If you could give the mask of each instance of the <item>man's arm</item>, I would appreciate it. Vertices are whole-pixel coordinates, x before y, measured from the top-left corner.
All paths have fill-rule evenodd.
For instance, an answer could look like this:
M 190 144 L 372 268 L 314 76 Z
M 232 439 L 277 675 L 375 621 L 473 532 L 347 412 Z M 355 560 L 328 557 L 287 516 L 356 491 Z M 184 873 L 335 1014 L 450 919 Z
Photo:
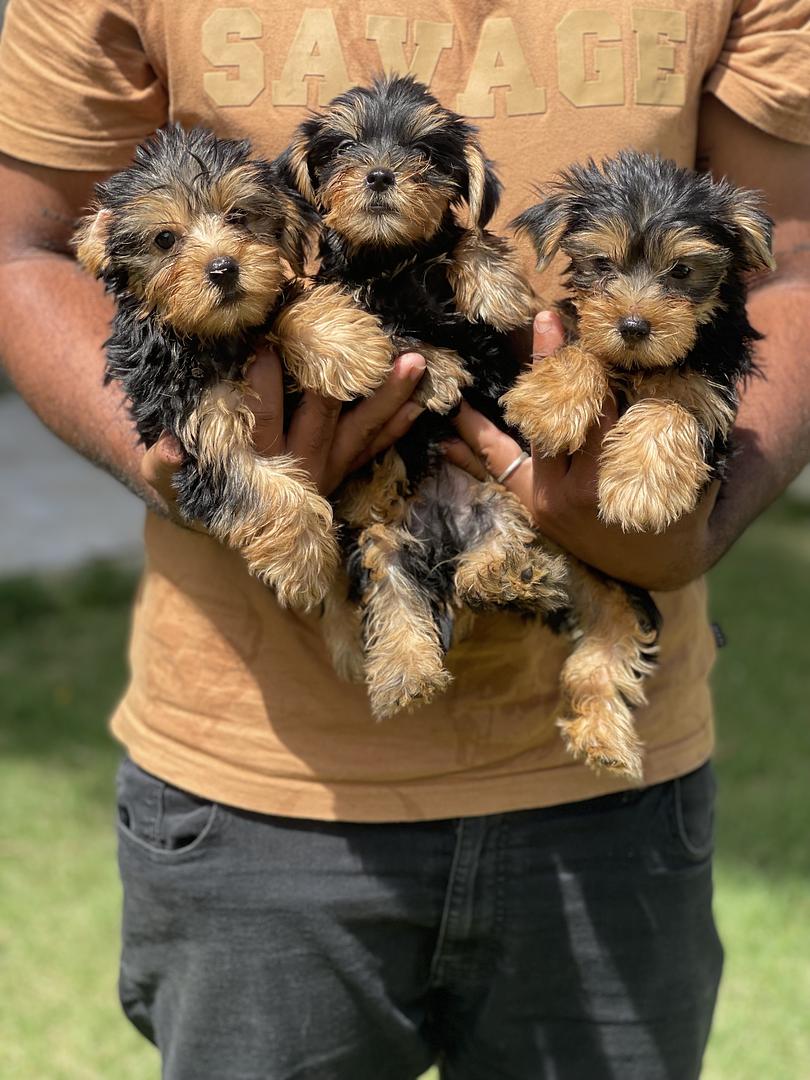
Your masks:
M 164 438 L 148 454 L 139 443 L 118 384 L 103 385 L 104 351 L 113 305 L 98 282 L 93 281 L 72 258 L 69 243 L 77 217 L 89 202 L 98 174 L 58 170 L 31 165 L 0 155 L 0 290 L 3 314 L 0 324 L 0 357 L 15 385 L 41 420 L 65 442 L 124 482 L 154 510 L 172 516 L 172 476 L 183 456 Z M 283 383 L 278 359 L 267 349 L 250 369 L 249 380 L 262 398 L 256 405 L 255 443 L 261 452 L 271 455 L 287 451 L 296 455 L 327 495 L 371 442 L 384 448 L 407 430 L 420 409 L 409 399 L 424 369 L 424 359 L 414 354 L 400 357 L 386 383 L 373 395 L 342 417 L 339 403 L 307 393 L 286 434 L 282 429 Z
M 744 392 L 734 433 L 737 452 L 731 461 L 727 479 L 710 519 L 709 566 L 718 560 L 744 530 L 788 485 L 810 458 L 810 148 L 780 141 L 746 124 L 713 97 L 707 97 L 702 111 L 699 157 L 701 167 L 745 186 L 762 189 L 766 193 L 769 212 L 776 222 L 775 245 L 777 271 L 752 290 L 749 299 L 749 321 L 766 336 L 756 349 L 765 378 L 751 380 Z
M 124 481 L 145 500 L 160 509 L 160 499 L 141 477 L 140 462 L 143 455 L 117 385 L 103 386 L 104 355 L 102 345 L 108 335 L 112 306 L 101 286 L 82 271 L 69 253 L 69 242 L 77 216 L 90 201 L 97 174 L 40 168 L 2 156 L 0 160 L 0 186 L 5 196 L 0 202 L 0 293 L 4 317 L 0 322 L 0 357 L 17 388 L 42 421 L 68 444 Z
M 617 527 L 605 526 L 597 516 L 596 484 L 601 440 L 616 418 L 608 409 L 598 428 L 591 431 L 583 450 L 573 455 L 527 461 L 510 478 L 507 485 L 531 508 L 541 531 L 581 559 L 612 575 L 650 589 L 676 589 L 704 573 L 725 553 L 752 520 L 776 498 L 810 458 L 810 379 L 808 375 L 810 288 L 810 148 L 783 142 L 752 127 L 709 96 L 705 98 L 701 115 L 700 162 L 716 176 L 726 175 L 737 185 L 765 190 L 769 212 L 776 222 L 776 257 L 780 270 L 752 290 L 749 302 L 750 322 L 765 335 L 756 352 L 766 377 L 752 380 L 745 389 L 734 436 L 736 448 L 722 492 L 714 483 L 695 511 L 661 534 L 625 534 Z M 448 449 L 450 459 L 474 472 L 479 467 L 469 450 L 497 477 L 520 452 L 516 443 L 470 409 L 461 411 L 456 425 L 467 446 L 454 443 Z M 534 354 L 547 356 L 563 342 L 558 319 L 545 327 L 536 328 Z

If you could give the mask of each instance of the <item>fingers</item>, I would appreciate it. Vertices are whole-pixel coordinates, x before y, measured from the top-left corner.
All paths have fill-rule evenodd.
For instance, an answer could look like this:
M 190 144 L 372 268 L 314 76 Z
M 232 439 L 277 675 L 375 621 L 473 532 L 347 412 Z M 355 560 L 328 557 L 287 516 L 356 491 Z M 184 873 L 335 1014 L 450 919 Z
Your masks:
M 176 497 L 172 482 L 174 476 L 185 461 L 185 453 L 178 439 L 164 431 L 153 445 L 146 451 L 141 462 L 141 472 L 144 479 L 163 499 L 170 507 L 174 505 Z
M 559 316 L 554 312 L 546 310 L 538 313 L 534 319 L 533 328 L 532 359 L 537 360 L 553 354 L 565 343 L 565 335 L 562 323 Z
M 348 471 L 353 471 L 365 464 L 378 454 L 385 450 L 406 434 L 416 419 L 425 411 L 423 406 L 413 401 L 407 401 L 379 431 L 372 441 L 350 464 Z
M 408 353 L 398 357 L 386 381 L 374 394 L 343 414 L 338 425 L 333 444 L 330 466 L 331 481 L 335 487 L 356 462 L 363 463 L 377 452 L 367 453 L 373 445 L 382 450 L 407 431 L 422 409 L 409 399 L 425 370 L 425 359 L 418 354 Z
M 533 469 L 535 489 L 535 497 L 542 505 L 552 500 L 560 484 L 566 479 L 572 461 L 565 453 L 547 458 L 533 451 Z M 540 311 L 534 319 L 533 330 L 532 365 L 542 364 L 544 358 L 551 355 L 565 344 L 565 335 L 562 323 L 558 315 L 551 311 Z
M 488 474 L 481 461 L 467 444 L 460 439 L 454 439 L 445 442 L 442 447 L 446 460 L 464 470 L 477 479 L 482 481 L 488 479 Z
M 491 476 L 497 478 L 520 457 L 523 449 L 512 437 L 502 431 L 484 416 L 463 402 L 454 421 L 455 426 L 464 441 L 482 465 L 483 470 Z M 505 486 L 523 498 L 527 489 L 527 480 L 531 474 L 531 460 L 526 458 L 504 482 Z M 460 451 L 453 451 L 452 444 L 448 444 L 448 450 L 462 455 Z M 479 475 L 469 468 L 473 475 Z
M 304 395 L 291 420 L 286 442 L 287 451 L 299 459 L 305 469 L 320 488 L 327 470 L 334 437 L 341 411 L 341 402 L 333 398 L 326 398 L 314 392 L 308 391 Z
M 246 401 L 256 417 L 252 441 L 258 452 L 266 456 L 281 454 L 285 451 L 284 428 L 284 393 L 282 364 L 276 351 L 268 345 L 263 345 L 258 348 L 246 374 L 246 382 L 256 395 L 254 400 L 248 394 Z

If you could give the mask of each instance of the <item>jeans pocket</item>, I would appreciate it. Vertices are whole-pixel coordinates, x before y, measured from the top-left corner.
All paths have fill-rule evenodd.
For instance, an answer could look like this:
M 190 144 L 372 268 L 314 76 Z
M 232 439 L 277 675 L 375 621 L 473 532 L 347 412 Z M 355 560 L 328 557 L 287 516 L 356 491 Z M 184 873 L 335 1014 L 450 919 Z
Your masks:
M 117 773 L 117 812 L 119 837 L 130 844 L 159 859 L 175 860 L 198 851 L 211 836 L 217 818 L 218 804 L 180 789 L 140 768 L 130 758 L 124 757 Z
M 700 768 L 673 781 L 672 806 L 674 832 L 683 852 L 694 861 L 703 861 L 712 854 L 714 846 L 714 808 L 716 792 L 716 780 L 711 762 Z

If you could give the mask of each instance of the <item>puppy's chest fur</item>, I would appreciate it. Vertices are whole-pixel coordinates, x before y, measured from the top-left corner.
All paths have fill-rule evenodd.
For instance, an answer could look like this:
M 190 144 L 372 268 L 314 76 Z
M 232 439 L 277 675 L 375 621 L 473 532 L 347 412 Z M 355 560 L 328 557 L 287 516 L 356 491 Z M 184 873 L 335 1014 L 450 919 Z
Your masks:
M 242 377 L 246 363 L 272 323 L 275 313 L 271 313 L 264 325 L 235 336 L 221 339 L 204 339 L 191 335 L 181 335 L 152 315 L 145 316 L 135 300 L 125 297 L 120 299 L 113 321 L 111 335 L 106 344 L 107 356 L 105 382 L 119 381 L 126 392 L 139 436 L 147 447 L 152 446 L 164 430 L 179 437 L 181 429 L 205 389 L 222 380 L 238 380 Z
M 498 400 L 518 375 L 520 366 L 507 335 L 480 321 L 469 321 L 456 308 L 447 268 L 463 230 L 454 223 L 446 222 L 431 241 L 415 249 L 349 251 L 340 236 L 328 229 L 321 241 L 321 266 L 317 280 L 343 285 L 362 307 L 378 317 L 399 351 L 419 351 L 420 343 L 454 351 L 463 361 L 474 381 L 464 392 L 465 399 L 499 426 L 505 428 Z M 435 444 L 455 434 L 448 417 L 426 411 L 397 445 L 412 483 L 430 471 Z

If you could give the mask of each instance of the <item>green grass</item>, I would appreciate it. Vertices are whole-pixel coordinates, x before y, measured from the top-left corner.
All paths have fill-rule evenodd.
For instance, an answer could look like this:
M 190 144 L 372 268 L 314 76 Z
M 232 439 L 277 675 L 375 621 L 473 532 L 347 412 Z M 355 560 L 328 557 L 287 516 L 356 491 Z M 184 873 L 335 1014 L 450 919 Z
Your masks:
M 130 1028 L 119 1013 L 115 989 L 120 894 L 115 870 L 111 786 L 118 752 L 105 733 L 105 719 L 124 681 L 126 632 L 133 580 L 125 571 L 96 568 L 63 581 L 0 581 L 0 1078 L 12 1080 L 158 1080 L 157 1056 Z M 756 524 L 712 576 L 712 614 L 726 630 L 730 646 L 721 652 L 715 679 L 720 735 L 717 761 L 721 787 L 718 834 L 717 914 L 727 951 L 726 971 L 705 1073 L 705 1080 L 810 1080 L 810 845 L 807 841 L 810 806 L 808 701 L 810 697 L 810 513 L 783 502 Z

